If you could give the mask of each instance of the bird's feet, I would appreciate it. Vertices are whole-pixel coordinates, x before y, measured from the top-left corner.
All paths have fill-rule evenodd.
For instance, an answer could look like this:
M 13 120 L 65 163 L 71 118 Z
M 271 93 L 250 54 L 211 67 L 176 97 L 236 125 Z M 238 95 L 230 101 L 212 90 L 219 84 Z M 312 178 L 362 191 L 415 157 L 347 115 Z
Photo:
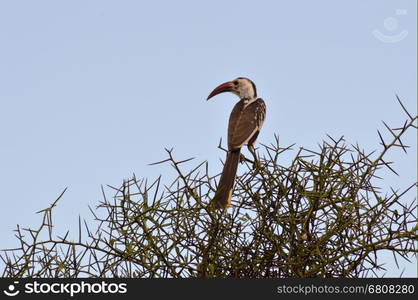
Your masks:
M 249 146 L 248 148 L 253 157 L 253 161 L 252 162 L 253 168 L 254 170 L 260 168 L 260 163 L 257 157 L 255 150 L 253 146 Z
M 254 157 L 254 160 L 252 160 L 246 157 L 241 153 L 240 156 L 240 160 L 239 160 L 241 164 L 247 162 L 251 164 L 252 164 L 253 168 L 253 169 L 257 169 L 260 168 L 260 163 L 256 157 Z
M 245 162 L 248 162 L 253 163 L 253 161 L 247 158 L 241 153 L 240 152 L 240 156 L 239 160 L 241 164 Z
M 255 170 L 260 168 L 260 161 L 259 163 L 258 159 L 255 159 L 253 162 L 253 169 Z

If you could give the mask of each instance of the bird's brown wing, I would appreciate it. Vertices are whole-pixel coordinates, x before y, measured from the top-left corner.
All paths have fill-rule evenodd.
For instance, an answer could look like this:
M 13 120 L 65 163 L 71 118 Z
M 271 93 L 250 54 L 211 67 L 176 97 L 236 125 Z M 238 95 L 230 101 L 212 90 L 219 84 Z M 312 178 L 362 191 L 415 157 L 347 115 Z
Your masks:
M 240 148 L 248 142 L 260 129 L 264 121 L 266 108 L 263 100 L 259 98 L 245 107 L 245 101 L 242 100 L 237 103 L 233 109 L 229 120 L 228 133 L 228 146 L 229 150 L 235 150 Z

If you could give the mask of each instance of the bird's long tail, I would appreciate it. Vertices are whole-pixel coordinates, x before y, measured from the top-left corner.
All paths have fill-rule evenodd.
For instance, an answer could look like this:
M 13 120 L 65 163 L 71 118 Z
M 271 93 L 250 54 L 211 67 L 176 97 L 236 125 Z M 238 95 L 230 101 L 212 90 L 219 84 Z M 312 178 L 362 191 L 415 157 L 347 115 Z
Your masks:
M 212 201 L 214 202 L 217 208 L 221 209 L 225 209 L 230 207 L 233 190 L 234 183 L 238 164 L 240 156 L 240 149 L 228 152 L 219 183 L 217 190 L 214 197 Z

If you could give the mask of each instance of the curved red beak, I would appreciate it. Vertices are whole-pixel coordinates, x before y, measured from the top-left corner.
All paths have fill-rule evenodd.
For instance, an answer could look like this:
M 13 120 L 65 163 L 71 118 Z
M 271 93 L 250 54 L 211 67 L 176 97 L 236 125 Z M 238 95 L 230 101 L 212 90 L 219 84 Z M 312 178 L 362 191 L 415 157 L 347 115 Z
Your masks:
M 228 92 L 232 91 L 232 90 L 234 86 L 232 82 L 225 82 L 217 87 L 211 92 L 207 98 L 207 100 L 208 100 L 216 95 L 224 92 Z

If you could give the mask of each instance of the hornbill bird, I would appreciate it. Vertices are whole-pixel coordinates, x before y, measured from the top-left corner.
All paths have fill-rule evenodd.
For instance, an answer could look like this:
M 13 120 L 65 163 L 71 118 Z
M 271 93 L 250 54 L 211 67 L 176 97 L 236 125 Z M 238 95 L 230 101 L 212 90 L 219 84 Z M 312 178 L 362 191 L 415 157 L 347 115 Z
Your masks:
M 220 85 L 213 90 L 208 97 L 207 100 L 218 94 L 225 92 L 230 92 L 238 96 L 240 100 L 234 107 L 229 118 L 228 133 L 228 150 L 226 159 L 216 193 L 212 201 L 213 201 L 218 209 L 225 209 L 230 207 L 237 167 L 241 157 L 240 151 L 243 146 L 247 145 L 248 149 L 254 157 L 254 162 L 257 160 L 254 149 L 254 144 L 265 119 L 266 107 L 264 102 L 261 98 L 257 98 L 256 86 L 249 78 L 239 77 L 238 78 Z

